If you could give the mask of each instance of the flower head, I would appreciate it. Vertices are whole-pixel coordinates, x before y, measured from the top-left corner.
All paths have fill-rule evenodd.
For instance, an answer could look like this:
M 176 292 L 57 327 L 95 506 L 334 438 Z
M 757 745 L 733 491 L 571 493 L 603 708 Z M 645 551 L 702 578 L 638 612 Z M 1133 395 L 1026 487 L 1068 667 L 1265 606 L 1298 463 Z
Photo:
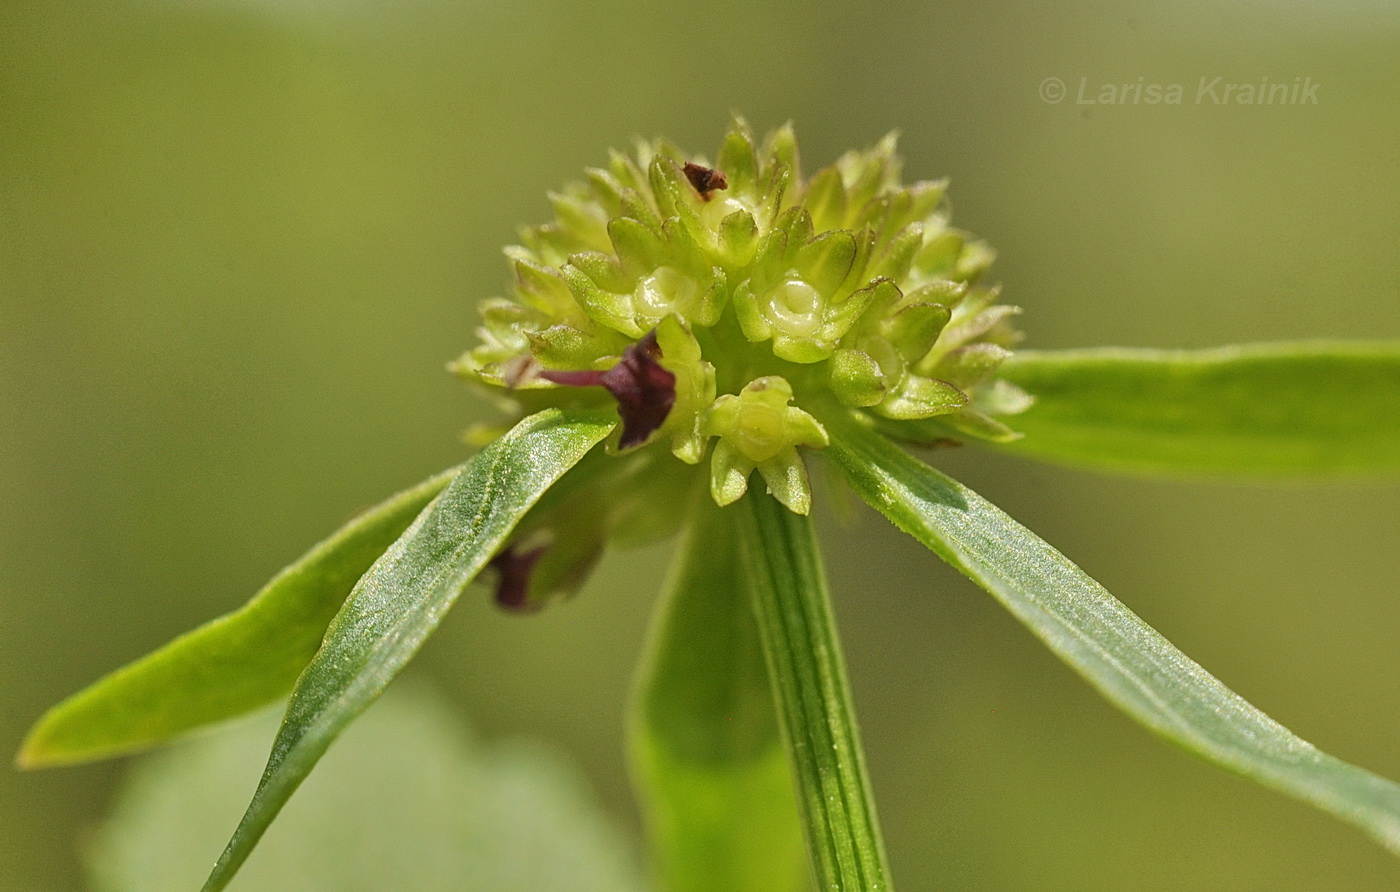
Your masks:
M 454 365 L 459 373 L 511 397 L 522 410 L 615 398 L 623 422 L 610 450 L 620 459 L 666 447 L 684 465 L 698 465 L 709 454 L 711 496 L 723 506 L 743 495 L 753 470 L 790 510 L 808 512 L 810 491 L 803 454 L 827 446 L 823 414 L 854 412 L 893 435 L 916 441 L 967 436 L 1002 440 L 1016 435 L 995 417 L 1024 408 L 1028 399 L 994 374 L 1018 335 L 1009 325 L 1016 308 L 996 304 L 997 289 L 981 284 L 994 253 L 985 244 L 950 226 L 943 180 L 902 184 L 893 135 L 803 178 L 792 129 L 781 127 L 758 144 L 742 120 L 735 120 L 712 163 L 660 141 L 639 144 L 633 155 L 613 154 L 607 167 L 587 170 L 587 180 L 552 196 L 557 219 L 522 232 L 522 244 L 506 250 L 515 270 L 513 296 L 483 303 L 479 343 Z

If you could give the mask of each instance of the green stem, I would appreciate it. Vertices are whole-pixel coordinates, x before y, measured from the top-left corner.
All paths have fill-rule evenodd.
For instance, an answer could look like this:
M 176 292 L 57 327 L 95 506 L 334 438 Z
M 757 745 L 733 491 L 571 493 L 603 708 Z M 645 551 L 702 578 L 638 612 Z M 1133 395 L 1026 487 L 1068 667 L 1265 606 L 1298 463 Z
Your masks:
M 892 885 L 859 740 L 854 711 L 820 558 L 809 518 L 792 513 L 771 497 L 753 491 L 739 504 L 743 563 L 777 706 L 780 727 L 792 762 L 811 860 L 820 889 L 845 892 L 890 892 Z

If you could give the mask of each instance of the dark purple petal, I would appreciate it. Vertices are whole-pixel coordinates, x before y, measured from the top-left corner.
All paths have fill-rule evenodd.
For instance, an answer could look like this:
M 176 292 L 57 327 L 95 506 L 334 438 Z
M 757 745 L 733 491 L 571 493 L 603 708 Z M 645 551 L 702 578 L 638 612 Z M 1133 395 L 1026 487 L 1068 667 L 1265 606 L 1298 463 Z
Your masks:
M 539 371 L 539 377 L 565 386 L 601 386 L 606 388 L 617 401 L 622 423 L 620 446 L 625 449 L 642 444 L 665 421 L 675 402 L 675 375 L 660 365 L 661 353 L 654 329 L 625 350 L 617 364 L 605 371 Z
M 499 575 L 495 600 L 500 607 L 514 611 L 526 611 L 536 609 L 539 605 L 531 603 L 529 597 L 530 581 L 535 566 L 548 546 L 542 545 L 525 551 L 516 545 L 509 545 L 490 561 L 489 566 L 497 570 Z
M 665 421 L 675 402 L 675 375 L 660 365 L 661 352 L 657 342 L 656 334 L 654 329 L 625 350 L 619 363 L 603 373 L 601 382 L 617 400 L 623 424 L 620 445 L 624 449 L 641 444 Z

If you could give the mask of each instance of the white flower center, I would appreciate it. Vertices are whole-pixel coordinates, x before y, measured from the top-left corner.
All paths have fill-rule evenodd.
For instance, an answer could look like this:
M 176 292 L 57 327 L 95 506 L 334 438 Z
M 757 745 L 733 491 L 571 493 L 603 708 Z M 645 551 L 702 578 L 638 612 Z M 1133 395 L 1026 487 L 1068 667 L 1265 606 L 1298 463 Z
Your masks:
M 790 337 L 802 337 L 814 334 L 822 323 L 823 299 L 817 290 L 801 279 L 793 278 L 784 282 L 769 292 L 767 303 L 767 316 L 772 323 Z
M 693 303 L 698 296 L 699 286 L 694 278 L 673 267 L 661 266 L 640 281 L 635 290 L 635 300 L 637 307 L 658 318 L 674 310 L 681 310 Z

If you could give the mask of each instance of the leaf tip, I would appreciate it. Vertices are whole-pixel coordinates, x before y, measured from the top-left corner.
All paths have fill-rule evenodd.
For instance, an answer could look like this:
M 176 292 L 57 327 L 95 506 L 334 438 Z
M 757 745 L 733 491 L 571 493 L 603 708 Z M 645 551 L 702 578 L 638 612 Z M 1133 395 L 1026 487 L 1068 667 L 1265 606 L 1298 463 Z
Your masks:
M 30 771 L 54 766 L 62 764 L 63 760 L 46 741 L 45 724 L 41 721 L 26 736 L 12 763 L 15 769 L 21 771 Z

